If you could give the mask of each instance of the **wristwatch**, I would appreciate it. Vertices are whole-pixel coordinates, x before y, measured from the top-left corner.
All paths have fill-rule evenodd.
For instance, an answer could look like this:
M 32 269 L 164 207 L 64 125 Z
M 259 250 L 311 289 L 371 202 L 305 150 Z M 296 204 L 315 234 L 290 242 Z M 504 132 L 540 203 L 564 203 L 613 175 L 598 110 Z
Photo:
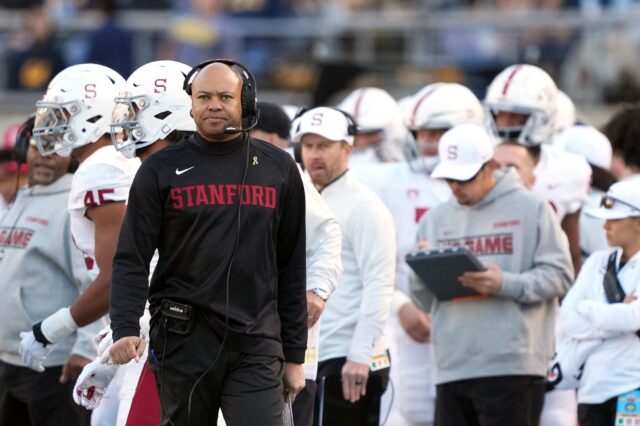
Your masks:
M 327 301 L 329 296 L 326 291 L 323 290 L 319 288 L 315 288 L 310 291 L 312 292 L 322 300 L 325 302 Z

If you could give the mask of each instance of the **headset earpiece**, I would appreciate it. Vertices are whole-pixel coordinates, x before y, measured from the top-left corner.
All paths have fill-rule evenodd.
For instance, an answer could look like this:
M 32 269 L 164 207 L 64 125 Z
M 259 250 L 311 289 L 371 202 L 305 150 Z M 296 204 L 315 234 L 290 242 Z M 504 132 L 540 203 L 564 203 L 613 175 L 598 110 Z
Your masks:
M 291 121 L 293 122 L 294 121 L 306 113 L 311 108 L 305 107 L 304 106 L 299 108 Z
M 354 117 L 349 113 L 338 108 L 332 108 L 338 111 L 344 115 L 348 122 L 347 134 L 350 136 L 354 136 L 358 134 L 358 126 L 356 121 Z
M 192 94 L 192 83 L 199 71 L 211 64 L 216 63 L 222 63 L 232 68 L 236 67 L 239 71 L 242 81 L 241 97 L 242 119 L 242 128 L 249 129 L 253 127 L 257 122 L 259 113 L 257 105 L 257 86 L 255 78 L 248 68 L 241 64 L 235 61 L 227 59 L 212 59 L 203 62 L 193 67 L 189 73 L 185 77 L 183 89 L 190 97 Z
M 32 137 L 35 120 L 35 115 L 31 115 L 21 126 L 17 133 L 15 143 L 12 154 L 13 160 L 20 164 L 25 164 L 27 160 L 27 153 L 30 145 L 30 141 Z

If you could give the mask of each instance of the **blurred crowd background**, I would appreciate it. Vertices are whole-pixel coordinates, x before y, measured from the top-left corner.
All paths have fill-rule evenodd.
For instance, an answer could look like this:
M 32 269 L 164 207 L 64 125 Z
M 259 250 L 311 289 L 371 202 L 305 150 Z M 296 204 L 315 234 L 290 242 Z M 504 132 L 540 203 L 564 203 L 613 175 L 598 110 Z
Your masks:
M 640 3 L 636 0 L 45 0 L 0 0 L 0 129 L 32 112 L 36 100 L 42 95 L 51 77 L 66 66 L 86 62 L 103 63 L 127 78 L 133 70 L 147 62 L 159 59 L 172 59 L 193 65 L 210 57 L 227 57 L 240 61 L 253 70 L 258 80 L 260 99 L 295 105 L 331 104 L 349 90 L 364 85 L 382 87 L 399 98 L 435 81 L 459 82 L 470 87 L 481 100 L 490 81 L 503 67 L 520 61 L 544 67 L 577 105 L 579 118 L 598 126 L 607 118 L 609 109 L 620 103 L 640 100 Z

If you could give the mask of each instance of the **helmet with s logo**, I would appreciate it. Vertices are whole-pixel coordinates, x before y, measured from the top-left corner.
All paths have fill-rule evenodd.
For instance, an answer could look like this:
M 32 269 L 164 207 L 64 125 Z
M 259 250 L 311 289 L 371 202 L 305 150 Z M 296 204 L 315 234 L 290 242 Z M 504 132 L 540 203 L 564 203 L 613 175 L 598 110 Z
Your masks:
M 116 98 L 110 127 L 112 140 L 115 146 L 119 151 L 142 148 L 166 137 L 175 130 L 184 131 L 196 131 L 194 120 L 190 115 L 191 107 L 191 100 L 182 87 L 185 77 L 190 72 L 191 67 L 182 63 L 166 60 L 149 62 L 139 68 L 127 79 L 124 91 Z
M 50 83 L 43 98 L 36 103 L 36 115 L 33 136 L 42 154 L 47 155 L 54 153 L 69 155 L 73 149 L 92 143 L 108 132 L 115 98 L 122 91 L 125 81 L 117 72 L 105 66 L 94 64 L 82 64 L 69 67 L 57 74 Z

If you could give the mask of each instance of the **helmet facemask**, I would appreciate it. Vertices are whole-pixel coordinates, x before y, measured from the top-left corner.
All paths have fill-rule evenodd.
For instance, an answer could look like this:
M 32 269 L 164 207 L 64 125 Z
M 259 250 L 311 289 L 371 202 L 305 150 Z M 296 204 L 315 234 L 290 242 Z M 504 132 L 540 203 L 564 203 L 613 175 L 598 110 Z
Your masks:
M 37 145 L 40 152 L 43 156 L 50 155 L 55 153 L 62 156 L 69 156 L 78 137 L 70 123 L 73 118 L 78 115 L 81 110 L 79 102 L 75 101 L 64 103 L 59 103 L 40 101 L 35 104 L 37 108 L 33 133 L 33 137 Z

